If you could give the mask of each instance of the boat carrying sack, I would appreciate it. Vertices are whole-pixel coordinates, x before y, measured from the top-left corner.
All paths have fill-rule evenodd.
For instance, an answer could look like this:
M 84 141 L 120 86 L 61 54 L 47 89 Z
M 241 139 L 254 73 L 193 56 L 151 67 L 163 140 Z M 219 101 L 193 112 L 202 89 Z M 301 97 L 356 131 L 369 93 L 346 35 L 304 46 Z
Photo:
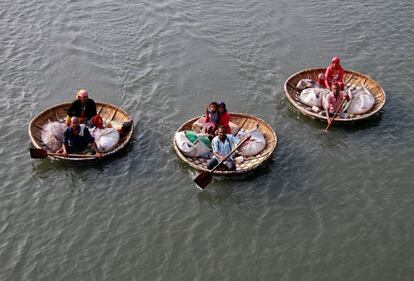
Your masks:
M 186 133 L 185 131 L 175 132 L 175 137 L 174 137 L 176 145 L 185 156 L 194 157 L 200 157 L 209 156 L 210 152 L 210 148 L 209 146 L 205 144 L 205 140 L 200 140 L 205 138 L 206 137 L 208 141 L 208 137 L 207 137 L 203 135 L 197 135 L 197 140 L 193 143 L 187 138 Z
M 373 106 L 375 102 L 375 99 L 373 95 L 363 86 L 356 89 L 354 93 L 353 91 L 352 98 L 348 107 L 348 111 L 346 111 L 350 114 L 363 114 L 369 111 Z
M 116 146 L 120 139 L 120 135 L 118 131 L 114 128 L 107 128 L 101 129 L 95 127 L 95 128 L 91 129 L 91 135 L 95 138 L 95 142 L 97 146 L 99 152 L 107 152 L 111 150 Z
M 41 139 L 42 141 L 50 151 L 55 152 L 61 148 L 62 146 L 64 134 L 65 126 L 66 128 L 65 123 L 56 121 L 52 122 L 49 119 L 49 122 L 43 126 L 41 133 Z
M 250 135 L 251 137 L 243 147 L 239 150 L 238 154 L 239 154 L 246 157 L 249 156 L 253 156 L 258 154 L 263 151 L 266 145 L 266 141 L 264 136 L 262 132 L 257 128 L 252 131 L 248 132 L 240 131 L 238 135 L 239 139 Z

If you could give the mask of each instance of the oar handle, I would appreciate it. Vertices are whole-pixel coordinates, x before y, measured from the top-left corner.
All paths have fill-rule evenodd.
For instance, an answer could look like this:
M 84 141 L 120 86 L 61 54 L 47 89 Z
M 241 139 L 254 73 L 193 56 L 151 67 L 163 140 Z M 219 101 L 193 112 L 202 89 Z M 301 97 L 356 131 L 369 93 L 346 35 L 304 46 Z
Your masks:
M 250 136 L 247 137 L 241 140 L 240 141 L 237 145 L 225 158 L 226 159 L 221 160 L 214 168 L 209 171 L 211 173 L 212 173 L 225 161 L 243 144 L 249 139 L 250 139 Z
M 48 155 L 51 156 L 59 156 L 64 157 L 81 158 L 91 158 L 96 156 L 94 155 L 77 154 L 67 154 L 67 156 L 63 156 L 62 154 L 58 153 L 51 153 L 47 152 Z

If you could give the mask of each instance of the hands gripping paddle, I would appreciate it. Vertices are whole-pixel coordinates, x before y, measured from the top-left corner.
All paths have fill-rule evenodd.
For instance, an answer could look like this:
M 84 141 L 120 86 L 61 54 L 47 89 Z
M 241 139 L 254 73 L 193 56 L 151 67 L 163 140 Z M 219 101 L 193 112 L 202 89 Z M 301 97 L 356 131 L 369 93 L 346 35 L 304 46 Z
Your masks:
M 202 189 L 203 189 L 212 181 L 213 173 L 221 164 L 225 161 L 239 148 L 249 139 L 250 139 L 250 135 L 240 141 L 236 147 L 222 160 L 212 169 L 209 171 L 204 171 L 199 174 L 194 180 L 195 183 Z

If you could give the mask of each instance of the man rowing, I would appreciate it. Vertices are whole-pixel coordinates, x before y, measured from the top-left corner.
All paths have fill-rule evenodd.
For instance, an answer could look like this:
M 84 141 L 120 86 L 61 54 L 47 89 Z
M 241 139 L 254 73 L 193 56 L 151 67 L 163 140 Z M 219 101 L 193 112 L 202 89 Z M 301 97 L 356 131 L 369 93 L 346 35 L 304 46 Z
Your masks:
M 240 139 L 230 134 L 226 134 L 226 128 L 220 124 L 217 131 L 217 136 L 213 138 L 212 143 L 213 158 L 208 162 L 207 167 L 210 170 L 214 168 L 221 161 L 225 160 L 226 157 L 232 150 L 240 141 Z M 232 156 L 230 156 L 223 163 L 228 170 L 232 171 L 236 170 L 236 165 Z
M 342 106 L 342 103 L 345 99 L 349 101 L 350 99 L 349 95 L 348 95 L 344 92 L 340 90 L 340 86 L 337 82 L 333 82 L 331 87 L 331 91 L 326 97 L 327 104 L 326 111 L 326 115 L 328 123 L 329 125 L 333 120 L 333 118 L 331 119 L 330 117 L 334 117 L 335 112 L 339 109 L 338 113 L 339 112 L 341 111 L 340 107 Z
M 68 153 L 82 153 L 89 152 L 91 147 L 95 153 L 97 157 L 103 156 L 98 152 L 97 147 L 95 140 L 91 135 L 87 127 L 83 124 L 81 125 L 78 117 L 72 117 L 70 126 L 65 129 L 64 134 L 64 140 L 61 149 L 57 152 L 63 155 L 61 156 L 67 157 Z

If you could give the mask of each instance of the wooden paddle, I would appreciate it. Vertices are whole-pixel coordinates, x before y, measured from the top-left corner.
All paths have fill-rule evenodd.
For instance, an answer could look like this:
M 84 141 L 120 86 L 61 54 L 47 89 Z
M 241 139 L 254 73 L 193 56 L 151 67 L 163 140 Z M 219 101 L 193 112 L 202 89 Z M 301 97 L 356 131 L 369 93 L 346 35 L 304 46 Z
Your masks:
M 250 136 L 247 137 L 242 139 L 234 149 L 222 160 L 212 169 L 209 171 L 204 171 L 199 174 L 194 180 L 195 183 L 202 189 L 204 189 L 212 180 L 212 175 L 215 170 L 225 161 L 239 148 L 249 139 L 250 139 Z
M 36 159 L 47 158 L 45 157 L 52 156 L 62 156 L 62 154 L 48 152 L 42 149 L 34 148 L 30 148 L 30 154 L 31 158 Z M 93 155 L 75 154 L 67 154 L 67 157 L 80 158 L 91 158 L 95 156 Z
M 335 112 L 332 118 L 330 123 L 328 123 L 327 128 L 326 126 L 325 132 L 328 132 L 328 130 L 333 122 L 338 113 L 342 107 L 343 104 L 346 99 L 346 96 L 342 101 L 340 105 Z M 327 115 L 327 119 L 328 121 L 328 117 Z

